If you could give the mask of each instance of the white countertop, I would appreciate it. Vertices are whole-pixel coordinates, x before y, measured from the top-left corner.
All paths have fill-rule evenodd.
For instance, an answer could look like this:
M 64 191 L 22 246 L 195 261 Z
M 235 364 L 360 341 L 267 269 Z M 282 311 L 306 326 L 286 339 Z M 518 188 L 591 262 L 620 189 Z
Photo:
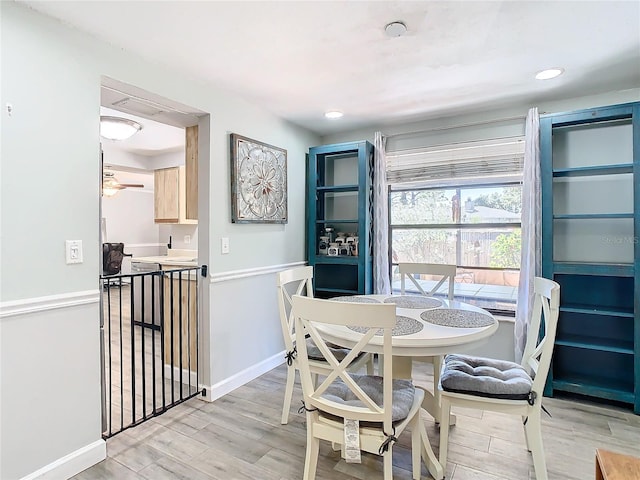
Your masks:
M 159 264 L 163 267 L 193 267 L 197 266 L 197 250 L 170 249 L 167 255 L 140 257 L 132 257 L 130 262 L 134 263 L 136 262 L 143 263 L 155 263 Z

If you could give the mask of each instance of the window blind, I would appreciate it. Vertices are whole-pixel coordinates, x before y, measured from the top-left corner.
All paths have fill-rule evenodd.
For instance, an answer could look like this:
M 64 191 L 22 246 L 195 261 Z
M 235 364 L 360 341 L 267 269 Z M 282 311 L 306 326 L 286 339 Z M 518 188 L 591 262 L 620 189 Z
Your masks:
M 387 180 L 390 185 L 421 182 L 421 183 L 444 180 L 480 179 L 488 177 L 502 177 L 518 175 L 522 174 L 525 147 L 524 136 L 502 138 L 435 146 L 415 149 L 386 152 L 387 170 Z

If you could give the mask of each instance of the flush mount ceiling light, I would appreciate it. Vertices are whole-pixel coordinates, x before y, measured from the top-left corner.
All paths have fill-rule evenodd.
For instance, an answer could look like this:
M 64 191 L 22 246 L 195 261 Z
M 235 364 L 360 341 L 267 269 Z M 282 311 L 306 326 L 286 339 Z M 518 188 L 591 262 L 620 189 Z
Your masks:
M 342 112 L 338 111 L 328 111 L 325 113 L 325 117 L 329 119 L 335 119 L 343 117 L 344 114 Z
M 385 27 L 385 31 L 388 37 L 398 37 L 403 35 L 406 33 L 407 29 L 406 25 L 403 22 L 397 21 L 389 23 Z
M 117 141 L 124 140 L 130 137 L 142 129 L 142 125 L 139 123 L 129 119 L 119 117 L 107 116 L 100 116 L 100 135 L 107 139 Z
M 547 80 L 555 78 L 562 74 L 565 70 L 562 68 L 553 68 L 549 69 L 543 70 L 536 74 L 535 78 L 539 80 Z

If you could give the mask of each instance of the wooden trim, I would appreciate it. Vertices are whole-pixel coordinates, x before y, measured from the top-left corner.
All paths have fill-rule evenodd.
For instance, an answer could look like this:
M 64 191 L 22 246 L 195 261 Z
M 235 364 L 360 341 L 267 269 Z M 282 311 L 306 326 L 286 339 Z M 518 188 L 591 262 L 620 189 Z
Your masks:
M 97 303 L 100 301 L 100 290 L 95 290 L 81 291 L 47 296 L 24 299 L 0 303 L 0 318 L 10 317 L 62 308 L 68 308 L 83 305 Z
M 210 279 L 210 283 L 217 283 L 232 280 L 256 276 L 274 273 L 290 268 L 306 265 L 308 262 L 302 261 L 264 267 L 259 267 L 250 269 L 230 271 L 211 274 Z

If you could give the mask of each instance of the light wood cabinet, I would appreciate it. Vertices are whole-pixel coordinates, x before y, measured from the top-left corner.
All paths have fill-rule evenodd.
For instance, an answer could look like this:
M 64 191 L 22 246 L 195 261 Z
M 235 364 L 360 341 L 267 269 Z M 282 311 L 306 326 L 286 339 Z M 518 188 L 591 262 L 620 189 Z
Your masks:
M 155 223 L 174 224 L 197 224 L 197 219 L 188 218 L 186 214 L 187 185 L 186 180 L 186 170 L 184 166 L 179 166 L 155 170 L 154 175 L 154 216 Z
M 185 150 L 186 191 L 186 219 L 197 220 L 198 216 L 198 126 L 186 127 Z
M 177 273 L 164 275 L 164 364 L 174 366 L 174 375 L 179 375 L 179 371 L 188 372 L 196 372 L 198 363 L 197 351 L 197 281 L 193 277 L 194 273 L 184 273 L 182 277 Z M 187 383 L 188 379 L 184 377 L 183 382 Z

